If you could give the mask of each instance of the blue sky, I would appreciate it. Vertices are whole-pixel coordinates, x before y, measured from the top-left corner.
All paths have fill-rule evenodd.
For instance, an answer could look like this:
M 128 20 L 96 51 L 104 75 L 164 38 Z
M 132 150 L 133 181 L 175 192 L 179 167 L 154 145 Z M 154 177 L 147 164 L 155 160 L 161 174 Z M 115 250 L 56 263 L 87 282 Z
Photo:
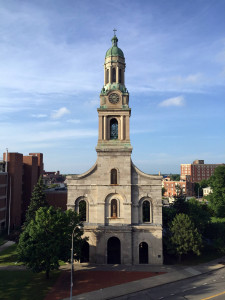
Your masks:
M 133 147 L 132 160 L 139 168 L 148 173 L 173 173 L 180 172 L 180 163 L 190 163 L 196 159 L 204 159 L 206 163 L 225 163 L 225 20 L 224 16 L 225 0 L 156 0 L 91 1 L 63 0 L 13 0 L 0 0 L 0 158 L 7 147 L 10 152 L 19 152 L 25 155 L 31 152 L 42 152 L 44 156 L 45 171 L 59 170 L 63 173 L 81 173 L 89 169 L 95 162 L 97 157 L 95 147 L 97 145 L 99 93 L 103 85 L 103 66 L 105 53 L 111 46 L 113 28 L 117 28 L 118 44 L 125 54 L 126 64 L 126 86 L 130 94 L 131 120 L 131 143 Z

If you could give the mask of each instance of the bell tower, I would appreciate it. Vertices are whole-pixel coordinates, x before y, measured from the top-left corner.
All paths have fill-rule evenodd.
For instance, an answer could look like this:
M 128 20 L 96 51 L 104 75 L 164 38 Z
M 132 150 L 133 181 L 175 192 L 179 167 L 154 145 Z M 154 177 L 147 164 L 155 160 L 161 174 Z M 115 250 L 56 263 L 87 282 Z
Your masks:
M 125 58 L 123 52 L 118 46 L 118 39 L 114 32 L 112 40 L 112 47 L 106 52 L 104 64 L 104 84 L 100 94 L 100 105 L 97 110 L 99 119 L 98 142 L 96 147 L 97 159 L 94 165 L 86 172 L 82 174 L 67 175 L 67 181 L 68 195 L 67 208 L 82 214 L 84 229 L 84 236 L 89 238 L 86 244 L 85 259 L 91 263 L 104 264 L 130 264 L 134 265 L 141 264 L 163 264 L 162 237 L 162 177 L 147 174 L 139 170 L 133 163 L 131 159 L 132 147 L 130 141 L 130 123 L 131 109 L 129 105 L 129 94 L 125 85 Z
M 125 68 L 126 66 L 123 51 L 117 46 L 118 42 L 118 39 L 114 33 L 112 40 L 112 47 L 106 51 L 104 66 L 104 85 L 100 94 L 100 107 L 97 109 L 99 118 L 99 125 L 98 144 L 96 148 L 97 153 L 102 152 L 113 152 L 111 151 L 128 152 L 131 154 L 132 150 L 130 142 L 130 120 L 131 110 L 129 107 L 129 94 L 125 84 Z

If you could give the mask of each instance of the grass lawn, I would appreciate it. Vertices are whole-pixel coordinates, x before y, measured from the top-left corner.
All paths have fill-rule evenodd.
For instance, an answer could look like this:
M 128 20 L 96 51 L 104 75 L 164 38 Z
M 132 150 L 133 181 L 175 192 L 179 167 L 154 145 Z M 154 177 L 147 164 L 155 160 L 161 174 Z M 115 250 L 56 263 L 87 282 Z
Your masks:
M 0 266 L 13 265 L 20 265 L 24 264 L 22 262 L 18 262 L 17 254 L 16 247 L 17 249 L 17 244 L 14 244 L 6 249 L 0 253 Z M 59 261 L 59 265 L 61 266 L 65 264 L 65 262 L 61 261 Z
M 23 263 L 17 263 L 17 250 L 16 252 L 17 245 L 15 244 L 6 249 L 0 253 L 0 265 L 20 265 Z
M 222 257 L 222 255 L 215 251 L 204 251 L 206 252 L 202 252 L 200 256 L 195 255 L 193 254 L 183 255 L 180 264 L 178 261 L 178 257 L 177 257 L 174 255 L 168 255 L 165 257 L 164 258 L 164 264 L 172 265 L 173 264 L 178 265 L 182 265 L 186 266 L 190 265 L 190 266 L 208 262 L 215 259 Z
M 214 252 L 204 253 L 203 252 L 200 256 L 194 255 L 188 256 L 183 258 L 181 262 L 182 265 L 195 265 L 208 262 L 215 259 L 219 258 L 223 255 L 217 253 L 215 250 Z
M 37 274 L 30 271 L 24 270 L 16 271 L 0 270 L 0 299 L 3 300 L 43 300 L 48 292 L 49 292 L 56 281 L 61 271 L 54 271 L 50 272 L 50 279 L 46 281 L 45 273 L 39 273 Z

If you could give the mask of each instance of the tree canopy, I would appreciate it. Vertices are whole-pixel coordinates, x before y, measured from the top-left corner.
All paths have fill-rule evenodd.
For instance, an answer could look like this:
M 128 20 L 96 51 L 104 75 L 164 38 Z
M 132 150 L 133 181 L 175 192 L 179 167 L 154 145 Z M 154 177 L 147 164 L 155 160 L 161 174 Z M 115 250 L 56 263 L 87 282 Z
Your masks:
M 207 196 L 210 205 L 214 212 L 217 217 L 225 217 L 225 165 L 221 165 L 216 168 L 213 175 L 211 176 L 209 180 L 209 184 L 213 191 L 211 194 Z
M 31 220 L 20 236 L 18 247 L 18 254 L 20 261 L 24 262 L 26 266 L 34 272 L 38 272 L 45 271 L 48 279 L 50 271 L 59 267 L 59 260 L 66 261 L 70 260 L 71 241 L 72 233 L 75 227 L 74 236 L 74 252 L 79 258 L 80 254 L 80 248 L 83 241 L 81 237 L 83 233 L 82 228 L 77 227 L 82 225 L 80 219 L 76 212 L 68 209 L 65 213 L 60 209 L 56 209 L 52 207 L 40 207 L 37 211 L 34 219 Z
M 193 252 L 198 255 L 200 255 L 200 250 L 202 242 L 201 233 L 200 235 L 190 218 L 185 214 L 180 214 L 176 215 L 170 227 L 171 237 L 171 242 L 174 247 L 175 252 L 179 255 L 179 260 L 181 260 L 181 256 L 188 253 L 189 252 Z
M 172 181 L 180 181 L 180 174 L 170 174 L 169 176 Z
M 25 226 L 27 226 L 31 220 L 33 220 L 35 217 L 36 211 L 41 207 L 47 207 L 49 206 L 47 201 L 46 199 L 46 195 L 44 191 L 45 190 L 45 186 L 44 186 L 42 177 L 40 177 L 36 185 L 33 190 L 30 202 L 30 204 L 26 213 L 26 219 L 24 223 Z
M 203 188 L 205 188 L 209 186 L 209 184 L 208 180 L 204 179 L 199 183 L 197 182 L 194 183 L 194 191 L 196 196 L 201 197 L 203 196 Z

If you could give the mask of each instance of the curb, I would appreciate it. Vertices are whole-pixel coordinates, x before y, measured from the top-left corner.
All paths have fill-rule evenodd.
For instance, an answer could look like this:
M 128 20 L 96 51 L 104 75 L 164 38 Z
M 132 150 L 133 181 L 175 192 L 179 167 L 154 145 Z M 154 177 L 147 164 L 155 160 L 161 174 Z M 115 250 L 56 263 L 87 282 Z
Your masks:
M 178 281 L 193 277 L 196 277 L 203 274 L 212 272 L 220 269 L 225 267 L 225 262 L 220 262 L 216 261 L 215 263 L 208 263 L 192 267 L 186 267 L 186 268 L 157 276 L 147 278 L 123 284 L 94 291 L 87 293 L 80 294 L 72 297 L 72 300 L 104 300 L 115 299 L 119 297 L 125 296 L 133 293 L 143 291 L 152 288 L 172 283 Z M 66 298 L 62 300 L 69 300 L 69 298 Z M 222 261 L 222 259 L 219 260 Z

